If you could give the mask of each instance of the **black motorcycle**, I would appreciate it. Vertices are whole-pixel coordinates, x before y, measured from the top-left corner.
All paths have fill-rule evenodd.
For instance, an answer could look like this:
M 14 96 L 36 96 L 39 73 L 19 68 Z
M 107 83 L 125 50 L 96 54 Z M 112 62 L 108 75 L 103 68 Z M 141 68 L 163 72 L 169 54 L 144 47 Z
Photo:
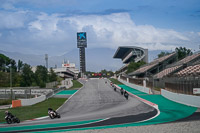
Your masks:
M 120 91 L 122 96 L 124 93 L 124 91 L 121 87 L 121 89 Z
M 7 123 L 7 124 L 16 123 L 20 123 L 20 119 L 15 116 L 11 118 L 11 117 L 7 115 L 6 114 L 5 119 Z
M 125 90 L 124 95 L 124 97 L 128 100 L 129 95 Z
M 48 111 L 48 114 L 51 119 L 58 118 L 62 117 L 60 115 L 60 114 L 54 111 Z

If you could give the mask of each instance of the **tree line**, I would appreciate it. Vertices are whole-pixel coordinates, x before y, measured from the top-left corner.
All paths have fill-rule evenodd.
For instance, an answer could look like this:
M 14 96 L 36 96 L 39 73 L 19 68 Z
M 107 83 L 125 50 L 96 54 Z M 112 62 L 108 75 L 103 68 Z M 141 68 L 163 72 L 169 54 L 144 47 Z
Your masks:
M 36 67 L 36 71 L 34 72 L 33 73 L 32 68 L 29 64 L 25 63 L 24 63 L 20 60 L 19 59 L 17 64 L 16 61 L 2 54 L 0 54 L 0 87 L 8 87 L 12 86 L 13 87 L 21 87 L 36 86 L 45 87 L 46 83 L 50 82 L 57 81 L 57 76 L 55 72 L 54 72 L 51 68 L 49 73 L 47 69 L 45 66 L 40 65 Z

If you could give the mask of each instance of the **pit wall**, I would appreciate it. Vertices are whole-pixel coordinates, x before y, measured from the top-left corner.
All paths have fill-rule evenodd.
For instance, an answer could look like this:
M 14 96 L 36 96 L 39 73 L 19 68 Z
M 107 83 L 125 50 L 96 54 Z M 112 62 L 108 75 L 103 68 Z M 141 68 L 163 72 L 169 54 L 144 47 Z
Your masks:
M 128 86 L 135 89 L 148 94 L 152 94 L 151 89 L 146 87 L 141 86 L 133 84 L 128 82 L 129 81 L 127 77 L 127 81 L 125 81 L 121 79 L 120 78 L 119 76 L 118 81 L 119 81 L 126 85 L 127 86 Z
M 168 99 L 178 103 L 184 104 L 190 106 L 192 106 L 200 108 L 200 96 L 196 96 L 181 94 L 172 92 L 162 89 L 161 90 L 161 95 Z

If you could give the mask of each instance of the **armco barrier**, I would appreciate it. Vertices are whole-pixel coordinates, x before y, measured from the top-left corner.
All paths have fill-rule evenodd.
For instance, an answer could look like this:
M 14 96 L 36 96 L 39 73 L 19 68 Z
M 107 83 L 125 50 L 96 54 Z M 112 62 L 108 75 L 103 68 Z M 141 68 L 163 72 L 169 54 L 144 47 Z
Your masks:
M 35 98 L 27 99 L 20 99 L 21 101 L 21 105 L 23 106 L 27 106 L 32 105 L 43 101 L 47 98 L 46 97 L 45 95 L 41 95 L 41 96 Z
M 147 93 L 148 94 L 152 94 L 151 89 L 146 87 L 141 86 L 130 83 L 127 82 L 123 80 L 119 79 L 118 78 L 119 81 L 128 86 L 135 89 L 140 91 L 143 92 Z
M 178 103 L 184 104 L 190 106 L 199 107 L 200 109 L 200 96 L 196 96 L 181 94 L 176 93 L 172 92 L 162 89 L 161 90 L 161 95 L 168 99 Z

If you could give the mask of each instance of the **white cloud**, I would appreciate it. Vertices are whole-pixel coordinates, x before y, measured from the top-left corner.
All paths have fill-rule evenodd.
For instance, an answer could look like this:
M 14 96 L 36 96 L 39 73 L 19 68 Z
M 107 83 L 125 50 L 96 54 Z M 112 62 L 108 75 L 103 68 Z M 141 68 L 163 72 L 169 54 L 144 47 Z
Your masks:
M 20 28 L 24 27 L 24 24 L 26 12 L 22 11 L 12 12 L 6 12 L 0 11 L 0 29 L 11 29 Z
M 88 40 L 89 46 L 94 47 L 108 47 L 115 48 L 119 46 L 132 45 L 139 44 L 151 44 L 152 42 L 152 49 L 166 48 L 170 49 L 175 46 L 166 47 L 166 44 L 161 47 L 156 47 L 158 43 L 161 45 L 161 43 L 174 43 L 178 41 L 188 41 L 189 39 L 185 36 L 180 33 L 173 30 L 163 29 L 159 29 L 154 27 L 150 25 L 137 25 L 133 22 L 128 13 L 121 13 L 106 15 L 86 15 L 80 16 L 64 17 L 60 15 L 56 14 L 48 16 L 48 15 L 43 13 L 38 17 L 36 21 L 29 23 L 29 29 L 32 31 L 36 30 L 38 35 L 42 37 L 44 36 L 48 38 L 48 36 L 51 37 L 54 33 L 59 34 L 63 37 L 72 34 L 76 34 L 73 32 L 83 31 L 87 31 L 88 35 Z M 75 35 L 70 35 L 73 36 Z
M 200 32 L 198 32 L 197 33 L 200 37 Z
M 4 3 L 0 6 L 4 9 L 7 10 L 18 10 L 12 5 L 14 4 L 7 2 L 9 3 Z
M 150 50 L 169 50 L 173 49 L 181 43 L 184 42 L 190 42 L 192 34 L 184 34 L 171 29 L 160 29 L 155 27 L 151 25 L 136 25 L 128 13 L 118 13 L 107 15 L 88 15 L 72 16 L 68 17 L 61 14 L 53 14 L 49 15 L 45 13 L 41 13 L 32 15 L 32 18 L 24 19 L 29 16 L 29 12 L 18 12 L 20 11 L 14 13 L 8 12 L 3 15 L 0 11 L 0 18 L 6 18 L 0 22 L 0 28 L 13 28 L 24 29 L 20 31 L 10 32 L 11 33 L 15 33 L 6 39 L 14 41 L 8 43 L 10 44 L 16 45 L 17 42 L 19 46 L 18 49 L 23 46 L 23 49 L 30 49 L 30 51 L 39 51 L 45 53 L 50 53 L 59 54 L 77 47 L 76 46 L 76 32 L 83 31 L 87 31 L 88 43 L 88 47 L 92 48 L 97 47 L 106 47 L 115 49 L 119 46 L 137 46 L 147 48 Z M 196 37 L 191 39 L 194 40 Z M 25 21 L 30 20 L 27 22 Z

